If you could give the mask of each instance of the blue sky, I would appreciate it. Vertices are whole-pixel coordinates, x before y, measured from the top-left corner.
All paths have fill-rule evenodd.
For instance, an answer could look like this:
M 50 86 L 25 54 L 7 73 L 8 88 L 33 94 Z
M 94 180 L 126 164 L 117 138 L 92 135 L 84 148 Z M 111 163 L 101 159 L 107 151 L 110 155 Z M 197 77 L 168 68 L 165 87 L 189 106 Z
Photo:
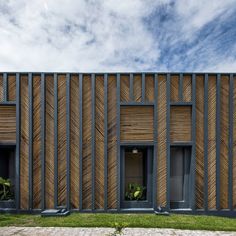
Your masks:
M 213 0 L 209 1 L 203 0 L 119 0 L 36 0 L 0 0 L 0 71 L 67 71 L 78 72 L 149 71 L 191 71 L 196 72 L 201 71 L 236 72 L 236 0 Z

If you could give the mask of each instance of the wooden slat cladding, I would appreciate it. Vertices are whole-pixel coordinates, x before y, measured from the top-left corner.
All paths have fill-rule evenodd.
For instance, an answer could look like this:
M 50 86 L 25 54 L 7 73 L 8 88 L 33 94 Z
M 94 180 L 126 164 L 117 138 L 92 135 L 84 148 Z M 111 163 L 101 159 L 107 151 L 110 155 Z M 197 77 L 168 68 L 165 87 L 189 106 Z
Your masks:
M 79 152 L 79 122 L 81 118 L 79 114 L 79 80 L 78 76 L 74 75 L 71 78 L 71 87 L 70 107 L 71 111 L 70 140 L 71 161 L 70 165 L 71 171 L 70 181 L 71 197 L 71 208 L 79 208 L 79 193 L 80 195 L 79 188 L 79 157 L 80 159 Z
M 53 76 L 46 76 L 45 80 L 46 82 L 46 112 L 45 117 L 46 121 L 45 138 L 45 192 L 46 208 L 54 208 L 54 80 Z
M 8 92 L 7 90 L 8 94 L 8 101 L 15 101 L 16 99 L 16 76 L 14 75 L 8 75 Z
M 184 75 L 183 78 L 183 101 L 187 102 L 191 102 L 192 98 L 192 84 L 191 75 Z
M 66 76 L 64 75 L 59 75 L 58 78 L 58 205 L 66 205 Z
M 208 203 L 209 209 L 215 209 L 216 207 L 216 76 L 209 76 L 208 93 Z
M 236 209 L 236 157 L 235 159 L 236 155 L 236 76 L 234 76 L 234 83 L 233 100 L 233 194 L 233 208 Z
M 196 97 L 196 208 L 201 209 L 203 209 L 204 205 L 204 77 L 202 76 L 197 76 L 196 79 L 196 92 L 197 90 Z
M 220 93 L 221 99 L 221 114 L 220 112 L 221 120 L 221 129 L 220 134 L 221 134 L 220 155 L 220 206 L 222 209 L 226 209 L 229 207 L 228 204 L 228 167 L 229 161 L 228 163 L 229 147 L 228 149 L 229 142 L 228 144 L 229 138 L 229 77 L 227 76 L 222 76 L 221 79 L 221 89 Z
M 116 127 L 117 129 L 116 114 L 117 111 L 116 106 L 117 101 L 116 90 L 116 77 L 114 76 L 109 76 L 108 81 L 108 208 L 111 209 L 116 209 L 117 207 L 117 153 L 117 140 Z
M 120 101 L 123 102 L 127 102 L 129 101 L 130 85 L 130 80 L 128 75 L 121 75 L 120 82 Z
M 145 97 L 147 102 L 154 102 L 154 75 L 146 75 L 145 82 Z
M 36 75 L 38 76 L 33 76 L 33 208 L 38 210 L 41 206 L 41 158 L 40 160 L 41 154 L 41 136 L 40 138 L 41 132 L 41 124 L 40 120 L 41 104 L 41 92 L 40 94 L 41 88 L 41 80 L 40 76 Z
M 133 89 L 134 101 L 137 102 L 141 102 L 142 94 L 142 79 L 141 74 L 139 75 L 134 75 L 133 84 Z
M 0 102 L 3 102 L 4 92 L 3 79 L 3 74 L 0 74 Z
M 84 75 L 83 80 L 83 158 L 83 191 L 82 197 L 83 195 L 83 209 L 91 209 L 92 199 L 92 172 L 91 174 L 92 168 L 92 164 L 91 160 L 92 156 L 91 149 L 92 141 L 91 143 L 92 125 L 92 101 L 91 80 L 91 76 Z
M 217 83 L 217 74 L 196 74 L 196 114 L 192 109 L 192 103 L 185 105 L 183 102 L 192 102 L 192 74 L 170 74 L 170 102 L 177 102 L 170 104 L 170 117 L 166 114 L 169 110 L 167 98 L 167 74 L 157 74 L 157 108 L 154 102 L 154 74 L 147 73 L 120 74 L 120 96 L 122 104 L 119 106 L 117 99 L 117 74 L 108 74 L 107 107 L 107 150 L 104 150 L 105 130 L 104 75 L 95 73 L 95 88 L 94 111 L 92 105 L 92 85 L 91 74 L 82 74 L 83 94 L 79 94 L 79 74 L 71 74 L 70 87 L 70 102 L 66 101 L 66 75 L 61 73 L 55 75 L 58 79 L 58 112 L 55 114 L 54 74 L 32 73 L 33 96 L 30 100 L 28 75 L 20 72 L 20 114 L 20 132 L 20 158 L 20 209 L 28 210 L 31 203 L 31 181 L 32 179 L 33 209 L 40 209 L 42 205 L 42 180 L 45 179 L 45 208 L 54 208 L 55 172 L 55 133 L 56 115 L 58 115 L 58 182 L 58 205 L 66 205 L 67 188 L 69 190 L 71 209 L 78 209 L 81 204 L 83 209 L 106 209 L 105 202 L 108 209 L 117 209 L 119 201 L 118 197 L 120 185 L 118 169 L 119 159 L 119 148 L 118 144 L 125 142 L 153 142 L 156 148 L 156 187 L 157 193 L 154 205 L 168 206 L 167 198 L 168 174 L 168 145 L 167 140 L 171 142 L 187 142 L 192 141 L 192 117 L 196 122 L 196 158 L 191 160 L 196 161 L 195 198 L 196 209 L 213 210 L 229 209 L 231 205 L 231 195 L 232 193 L 233 206 L 236 210 L 236 145 L 236 77 L 234 73 L 233 104 L 230 102 L 230 74 L 221 74 Z M 7 142 L 16 143 L 16 107 L 13 103 L 16 99 L 16 73 L 0 73 L 0 102 L 5 102 L 0 104 L 0 142 L 3 144 Z M 45 114 L 42 113 L 42 98 L 41 75 L 45 80 Z M 45 147 L 45 176 L 40 176 L 44 171 L 41 161 L 42 156 L 41 147 Z M 70 180 L 67 179 L 67 166 L 66 157 L 70 152 Z M 33 146 L 29 148 L 30 140 L 30 117 L 32 118 Z M 204 77 L 208 78 L 208 97 L 204 93 Z M 42 139 L 42 118 L 45 118 L 45 140 Z M 7 95 L 5 92 L 3 74 L 7 81 Z M 70 140 L 70 150 L 67 150 L 67 133 Z M 107 151 L 107 166 L 104 166 L 104 155 Z M 94 173 L 92 173 L 92 152 L 94 155 Z M 32 150 L 32 175 L 31 177 L 30 154 Z M 156 118 L 158 123 L 154 125 L 154 111 L 157 111 Z M 30 101 L 32 101 L 33 118 L 30 113 Z M 67 132 L 67 118 L 70 118 L 69 132 Z M 156 138 L 154 141 L 154 127 L 157 127 Z M 233 150 L 232 167 L 230 146 Z M 104 194 L 107 183 L 107 200 Z M 95 120 L 94 126 L 92 122 L 93 112 Z M 229 135 L 233 135 L 233 145 L 231 141 Z M 230 129 L 233 121 L 233 133 Z M 170 133 L 170 140 L 168 140 L 168 129 Z M 107 182 L 103 178 L 107 173 Z M 233 184 L 231 194 L 231 176 Z M 95 195 L 92 197 L 93 185 Z M 221 86 L 217 92 L 217 84 Z M 230 116 L 233 111 L 232 123 Z M 145 87 L 142 82 L 145 77 Z M 144 102 L 150 102 L 147 107 Z M 82 140 L 82 150 L 79 149 Z M 130 94 L 130 87 L 134 88 Z M 95 133 L 91 130 L 95 126 Z M 220 105 L 219 114 L 217 105 Z M 171 123 L 166 124 L 169 118 Z M 82 167 L 82 176 L 79 171 Z M 65 112 L 70 111 L 70 116 Z M 125 102 L 131 103 L 125 106 Z M 65 106 L 69 104 L 71 109 Z M 79 110 L 83 111 L 81 116 Z M 82 120 L 82 131 L 80 126 Z M 82 95 L 83 100 L 79 101 Z M 120 141 L 116 138 L 120 136 Z M 94 176 L 94 186 L 92 176 Z
M 0 142 L 4 143 L 5 142 L 10 142 L 15 143 L 16 141 L 16 107 L 14 106 L 0 106 Z
M 170 116 L 170 141 L 173 142 L 184 142 L 191 141 L 191 107 L 189 106 L 173 106 L 171 107 Z
M 21 100 L 20 104 L 21 112 L 21 133 L 20 142 L 21 140 L 20 147 L 20 205 L 21 209 L 28 209 L 29 195 L 29 151 L 29 105 L 28 84 L 28 77 L 26 76 L 21 76 Z
M 121 141 L 153 141 L 154 137 L 153 126 L 153 118 L 154 120 L 153 108 L 152 106 L 148 107 L 138 106 L 133 106 L 129 107 L 127 106 L 123 106 L 125 107 L 121 107 L 120 118 L 120 137 Z
M 95 97 L 96 99 L 95 104 L 96 104 L 95 111 L 96 115 L 95 128 L 95 208 L 98 209 L 103 209 L 104 207 L 104 167 L 104 154 L 104 130 L 105 132 L 104 122 L 104 80 L 103 76 L 97 76 L 96 79 L 96 86 Z
M 171 78 L 171 101 L 174 102 L 178 102 L 179 100 L 179 76 L 177 75 L 172 75 Z
M 157 157 L 157 205 L 165 206 L 167 202 L 166 201 L 166 179 L 167 175 L 166 170 L 167 170 L 166 161 L 166 157 L 167 151 L 166 153 L 167 144 L 166 139 L 167 141 L 167 133 L 166 114 L 167 110 L 166 93 L 166 86 L 167 82 L 166 80 L 166 76 L 164 76 L 160 75 L 158 79 L 158 100 L 157 98 L 158 104 L 157 103 L 158 109 L 158 118 L 157 116 L 158 122 L 158 130 Z

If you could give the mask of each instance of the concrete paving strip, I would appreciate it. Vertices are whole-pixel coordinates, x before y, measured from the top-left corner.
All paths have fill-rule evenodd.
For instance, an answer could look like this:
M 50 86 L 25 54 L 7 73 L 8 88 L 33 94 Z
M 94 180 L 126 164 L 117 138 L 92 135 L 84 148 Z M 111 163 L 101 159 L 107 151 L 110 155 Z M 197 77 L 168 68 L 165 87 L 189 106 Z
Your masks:
M 117 235 L 130 236 L 160 236 L 166 235 L 175 236 L 187 236 L 191 235 L 196 236 L 217 236 L 221 235 L 230 236 L 236 236 L 236 232 L 214 231 L 190 230 L 169 229 L 147 228 L 124 228 L 120 234 L 115 234 L 115 228 L 80 228 L 58 227 L 0 227 L 0 236 L 13 236 L 17 235 L 22 236 L 55 236 L 53 235 L 62 236 L 66 235 L 73 236 L 93 236 L 91 235 L 100 236 L 113 236 Z

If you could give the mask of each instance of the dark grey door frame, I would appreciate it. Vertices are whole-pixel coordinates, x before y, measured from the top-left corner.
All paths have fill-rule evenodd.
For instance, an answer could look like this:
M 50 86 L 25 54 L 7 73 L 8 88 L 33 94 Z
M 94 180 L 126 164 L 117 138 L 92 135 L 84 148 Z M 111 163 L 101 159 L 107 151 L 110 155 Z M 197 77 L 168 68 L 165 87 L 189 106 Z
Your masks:
M 128 145 L 121 145 L 120 150 L 120 161 L 121 165 L 120 174 L 120 188 L 121 190 L 120 195 L 121 203 L 120 201 L 121 207 L 121 208 L 125 209 L 126 208 L 152 208 L 153 206 L 153 181 L 154 174 L 153 176 L 154 171 L 153 160 L 153 145 L 144 145 L 134 144 L 130 144 Z M 133 148 L 131 147 L 146 148 L 147 154 L 147 200 L 141 201 L 126 201 L 124 196 L 125 190 L 124 180 L 125 178 L 125 160 L 124 162 L 125 154 L 125 148 Z

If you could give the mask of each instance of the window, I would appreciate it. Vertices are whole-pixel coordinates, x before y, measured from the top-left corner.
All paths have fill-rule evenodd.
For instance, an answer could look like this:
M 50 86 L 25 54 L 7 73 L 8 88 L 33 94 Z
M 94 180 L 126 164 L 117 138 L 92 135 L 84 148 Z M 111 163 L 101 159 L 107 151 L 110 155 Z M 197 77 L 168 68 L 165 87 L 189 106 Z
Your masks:
M 171 208 L 189 208 L 189 194 L 190 190 L 189 185 L 190 177 L 190 173 L 191 151 L 191 147 L 171 147 L 170 171 L 170 202 Z

